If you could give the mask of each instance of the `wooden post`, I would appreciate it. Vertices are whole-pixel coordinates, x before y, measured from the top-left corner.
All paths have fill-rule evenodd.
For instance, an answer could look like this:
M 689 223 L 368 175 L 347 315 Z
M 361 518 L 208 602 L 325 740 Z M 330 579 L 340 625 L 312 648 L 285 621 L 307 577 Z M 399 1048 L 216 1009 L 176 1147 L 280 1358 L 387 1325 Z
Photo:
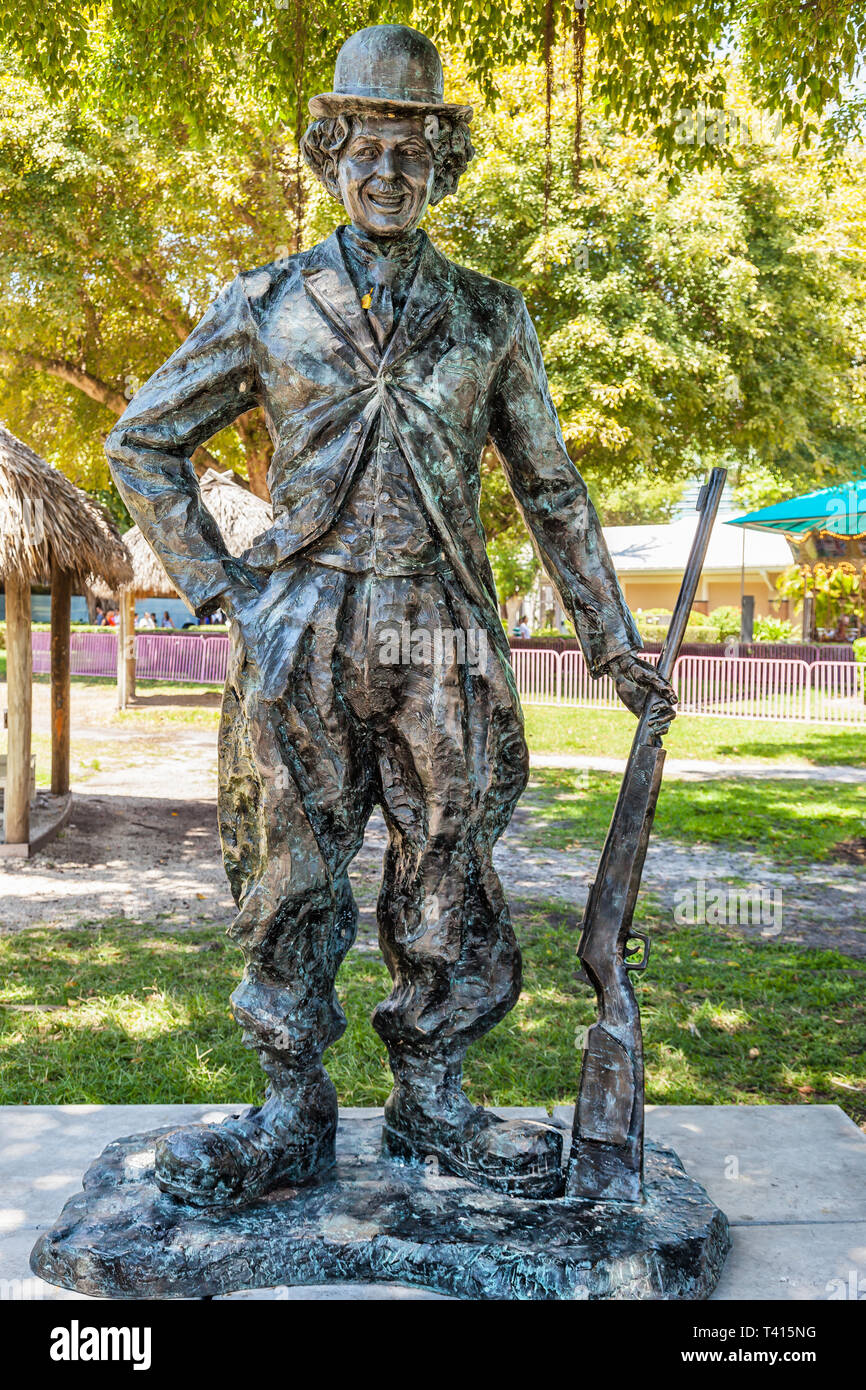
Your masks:
M 127 700 L 135 699 L 136 687 L 135 628 L 135 592 L 131 589 L 123 592 L 121 599 L 126 619 L 125 647 Z
M 70 624 L 71 578 L 69 571 L 53 565 L 51 576 L 51 628 L 50 651 L 51 681 L 51 735 L 52 739 L 51 790 L 54 795 L 66 795 L 70 786 Z
M 120 594 L 117 663 L 117 709 L 125 709 L 135 694 L 135 667 L 134 592 L 130 590 Z
M 7 765 L 4 804 L 5 841 L 10 844 L 28 844 L 30 828 L 30 772 L 32 713 L 32 654 L 30 585 L 28 581 L 9 576 L 5 581 L 7 638 L 7 689 L 8 711 Z
M 117 665 L 117 708 L 121 710 L 126 709 L 128 704 L 127 677 L 127 667 L 125 659 L 125 640 L 126 622 L 125 605 L 121 602 L 119 613 L 119 622 L 117 630 L 117 649 L 116 653 Z

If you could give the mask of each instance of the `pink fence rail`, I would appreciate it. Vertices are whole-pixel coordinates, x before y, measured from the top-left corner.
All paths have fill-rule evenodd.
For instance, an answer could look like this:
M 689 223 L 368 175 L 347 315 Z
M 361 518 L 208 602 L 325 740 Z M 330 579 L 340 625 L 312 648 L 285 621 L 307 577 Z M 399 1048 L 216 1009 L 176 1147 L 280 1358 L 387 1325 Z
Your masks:
M 229 637 L 206 637 L 202 635 L 164 634 L 136 634 L 136 675 L 142 679 L 160 679 L 171 682 L 206 683 L 220 684 L 225 680 L 229 649 Z
M 116 677 L 117 663 L 117 636 L 114 632 L 96 633 L 73 631 L 71 635 L 71 672 L 75 675 Z M 50 633 L 46 631 L 32 633 L 33 673 L 45 674 L 50 671 Z
M 222 684 L 226 675 L 230 643 L 228 636 L 140 633 L 135 636 L 136 672 L 138 678 L 176 682 Z M 117 664 L 117 634 L 113 632 L 85 633 L 73 632 L 71 638 L 71 671 L 73 675 L 116 678 Z M 50 633 L 34 632 L 32 636 L 34 673 L 44 674 L 50 670 Z
M 861 726 L 866 725 L 866 666 L 848 661 L 808 663 L 802 660 L 697 656 L 688 655 L 679 658 L 672 677 L 683 713 L 721 717 L 800 721 Z M 610 677 L 591 678 L 581 652 L 522 649 L 511 651 L 517 686 L 524 703 L 603 709 L 617 708 L 619 704 Z M 646 654 L 646 660 L 655 661 L 658 656 Z
M 673 680 L 683 713 L 724 717 L 818 722 L 823 724 L 866 726 L 866 665 L 849 661 L 808 663 L 804 660 L 686 655 L 677 660 Z M 611 678 L 592 679 L 580 651 L 523 648 L 512 650 L 513 668 L 521 698 L 525 703 L 604 709 L 619 707 Z M 223 684 L 226 675 L 230 645 L 228 636 L 140 633 L 136 635 L 136 669 L 138 678 L 190 683 Z M 117 636 L 115 632 L 73 633 L 71 640 L 72 674 L 115 678 L 117 666 Z M 33 632 L 33 672 L 46 674 L 50 668 L 50 633 Z

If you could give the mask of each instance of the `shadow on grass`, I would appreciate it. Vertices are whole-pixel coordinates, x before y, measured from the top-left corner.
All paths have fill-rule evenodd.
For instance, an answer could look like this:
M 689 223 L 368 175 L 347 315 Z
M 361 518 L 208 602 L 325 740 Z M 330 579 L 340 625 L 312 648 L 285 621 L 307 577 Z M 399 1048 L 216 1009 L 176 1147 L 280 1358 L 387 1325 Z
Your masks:
M 791 757 L 804 759 L 816 765 L 829 765 L 852 762 L 861 765 L 864 760 L 864 737 L 862 731 L 851 729 L 799 729 L 790 744 Z M 727 742 L 720 740 L 717 745 L 718 755 L 746 760 L 774 759 L 779 756 L 779 739 L 749 736 L 749 721 L 743 721 L 742 731 L 738 728 Z
M 240 972 L 240 955 L 214 928 L 174 935 L 140 926 L 110 924 L 94 930 L 56 931 L 36 929 L 0 939 L 4 983 L 0 1013 L 1 1103 L 254 1103 L 262 1098 L 262 1079 L 255 1056 L 243 1048 L 227 1000 Z M 656 936 L 651 969 L 638 986 L 644 1021 L 648 1100 L 667 1104 L 836 1102 L 859 1122 L 866 1120 L 866 1058 L 864 1054 L 864 968 L 837 954 L 738 940 L 720 929 L 663 927 L 650 915 L 643 919 Z M 518 904 L 514 915 L 524 954 L 524 991 L 513 1013 L 470 1051 L 465 1074 L 474 1101 L 498 1105 L 572 1104 L 577 1087 L 582 1029 L 595 1018 L 594 998 L 577 973 L 575 914 L 558 907 Z M 340 973 L 338 991 L 350 1022 L 346 1034 L 328 1053 L 328 1065 L 344 1105 L 382 1104 L 391 1086 L 384 1050 L 369 1024 L 370 1011 L 388 991 L 388 976 L 379 958 L 352 952 Z
M 866 821 L 866 785 L 762 780 L 758 791 L 749 781 L 720 779 L 704 782 L 668 781 L 662 788 L 654 827 L 655 835 L 690 843 L 715 843 L 770 852 L 779 864 L 828 859 L 837 845 L 861 831 Z M 563 849 L 579 845 L 602 845 L 622 779 L 616 774 L 565 769 L 534 769 L 521 805 L 530 815 L 529 843 Z

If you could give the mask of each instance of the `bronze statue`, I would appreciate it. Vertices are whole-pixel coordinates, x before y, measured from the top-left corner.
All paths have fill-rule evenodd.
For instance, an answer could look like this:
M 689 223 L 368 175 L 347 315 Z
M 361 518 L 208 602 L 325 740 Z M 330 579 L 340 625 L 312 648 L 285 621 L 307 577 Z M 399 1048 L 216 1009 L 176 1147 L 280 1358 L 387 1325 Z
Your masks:
M 380 941 L 394 986 L 373 1016 L 395 1075 L 383 1131 L 387 1153 L 406 1158 L 438 1157 L 441 1168 L 510 1194 L 548 1196 L 561 1190 L 561 1132 L 549 1125 L 501 1119 L 471 1104 L 460 1086 L 464 1052 L 511 1009 L 520 991 L 520 954 L 491 855 L 528 778 L 521 714 L 478 509 L 481 449 L 491 440 L 549 573 L 556 580 L 593 675 L 612 673 L 621 699 L 637 715 L 652 692 L 651 731 L 664 732 L 673 716 L 671 686 L 635 655 L 641 642 L 618 585 L 593 506 L 561 436 L 532 322 L 519 291 L 448 261 L 418 227 L 426 208 L 453 191 L 472 154 L 468 107 L 444 103 L 442 66 L 434 44 L 409 27 L 383 24 L 354 34 L 338 55 L 333 92 L 316 97 L 302 150 L 307 163 L 345 208 L 349 221 L 319 246 L 234 278 L 185 342 L 137 394 L 107 441 L 108 458 L 123 498 L 181 593 L 200 616 L 219 606 L 229 613 L 234 647 L 221 722 L 219 812 L 225 863 L 239 912 L 229 932 L 244 952 L 245 974 L 231 1001 L 246 1042 L 257 1049 L 270 1084 L 265 1104 L 220 1125 L 178 1128 L 156 1144 L 156 1176 L 162 1189 L 197 1205 L 236 1205 L 324 1172 L 333 1163 L 338 1100 L 321 1058 L 346 1025 L 333 985 L 358 921 L 347 872 L 374 806 L 381 806 L 390 833 L 378 910 Z M 240 561 L 232 559 L 201 499 L 190 459 L 194 449 L 255 404 L 262 405 L 275 447 L 269 477 L 275 522 Z

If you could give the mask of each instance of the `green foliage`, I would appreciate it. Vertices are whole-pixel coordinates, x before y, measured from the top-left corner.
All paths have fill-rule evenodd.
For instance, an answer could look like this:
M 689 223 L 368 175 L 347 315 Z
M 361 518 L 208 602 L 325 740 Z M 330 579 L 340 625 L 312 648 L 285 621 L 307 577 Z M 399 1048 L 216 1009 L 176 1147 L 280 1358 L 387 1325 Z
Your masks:
M 104 499 L 121 525 L 129 521 L 110 481 L 102 450 L 103 437 L 136 389 L 182 341 L 221 285 L 240 269 L 274 259 L 289 237 L 296 191 L 293 157 L 289 138 L 261 126 L 255 104 L 235 103 L 231 128 L 224 125 L 195 148 L 180 131 L 157 131 L 146 136 L 134 126 L 69 103 L 52 105 L 35 86 L 7 71 L 0 76 L 0 356 L 5 369 L 0 384 L 0 417 L 75 480 Z M 253 470 L 259 442 L 247 416 L 236 428 L 225 431 L 210 448 L 222 466 Z
M 739 608 L 725 606 L 715 609 L 708 615 L 692 610 L 684 640 L 702 642 L 723 642 L 732 637 L 739 638 L 741 627 Z M 635 616 L 642 638 L 659 641 L 663 639 L 672 615 L 670 611 L 662 609 L 639 610 Z M 755 636 L 757 640 L 780 641 L 792 640 L 792 630 L 790 622 L 772 617 L 755 619 Z
M 778 642 L 789 642 L 795 640 L 795 636 L 791 622 L 786 619 L 782 619 L 772 616 L 763 616 L 755 619 L 754 626 L 754 636 L 757 641 Z
M 487 549 L 493 571 L 500 604 L 515 595 L 528 593 L 540 566 L 524 527 L 516 524 L 501 532 L 488 544 Z
M 85 0 L 24 9 L 7 1 L 0 5 L 0 37 L 29 74 L 54 95 L 112 104 L 116 113 L 156 124 L 211 130 L 229 110 L 239 81 L 257 91 L 263 114 L 295 123 L 313 92 L 329 88 L 334 58 L 344 38 L 356 29 L 373 22 L 412 22 L 449 48 L 463 50 L 470 76 L 488 99 L 497 92 L 496 62 L 540 59 L 551 45 L 572 48 L 577 21 L 585 25 L 587 59 L 601 107 L 640 132 L 652 131 L 664 156 L 706 163 L 725 159 L 726 150 L 709 141 L 693 150 L 676 142 L 678 111 L 722 107 L 725 93 L 722 65 L 727 54 L 739 55 L 752 98 L 799 130 L 820 128 L 826 115 L 828 137 L 840 139 L 860 126 L 863 103 L 855 80 L 863 38 L 863 15 L 859 4 L 803 6 L 790 0 L 700 0 L 647 5 L 628 0 L 552 0 L 549 5 L 528 6 L 515 0 L 469 7 L 460 0 L 391 0 L 387 4 L 350 0 L 337 7 L 319 0 L 282 0 L 264 7 L 255 0 Z
M 858 662 L 866 662 L 866 637 L 862 637 L 855 640 L 852 645 L 855 657 Z
M 655 481 L 642 479 L 624 479 L 617 483 L 593 482 L 590 488 L 590 495 L 604 526 L 663 524 L 671 521 L 678 502 L 678 490 L 667 481 Z
M 658 608 L 660 609 L 638 609 L 634 614 L 639 633 L 643 639 L 660 642 L 664 640 L 672 615 L 670 610 Z
M 723 641 L 730 637 L 739 637 L 741 629 L 741 613 L 739 608 L 731 606 L 722 606 L 713 610 L 709 616 L 710 621 L 717 631 L 719 640 Z
M 860 364 L 866 344 L 866 213 L 859 190 L 864 171 L 855 152 L 831 166 L 804 152 L 795 161 L 784 143 L 755 140 L 731 150 L 726 168 L 686 172 L 672 193 L 651 140 L 630 136 L 600 108 L 591 73 L 584 119 L 585 165 L 578 192 L 573 183 L 571 101 L 559 66 L 553 92 L 550 200 L 545 208 L 545 75 L 539 67 L 517 66 L 495 72 L 502 102 L 478 113 L 474 126 L 478 154 L 453 197 L 435 208 L 427 220 L 439 243 L 454 259 L 520 286 L 539 334 L 567 444 L 607 518 L 641 517 L 640 493 L 649 500 L 649 517 L 664 515 L 664 493 L 713 462 L 726 462 L 736 484 L 757 470 L 787 490 L 856 473 L 866 442 L 866 402 Z M 479 100 L 467 78 L 456 83 L 461 97 Z M 731 71 L 730 91 L 743 102 L 741 80 Z M 618 512 L 618 489 L 626 489 L 625 506 Z
M 409 18 L 445 41 L 450 94 L 475 104 L 478 152 L 456 199 L 448 199 L 427 218 L 431 231 L 456 259 L 522 287 L 540 335 L 567 441 L 608 524 L 667 519 L 677 484 L 706 462 L 724 459 L 744 485 L 754 475 L 776 488 L 852 475 L 864 447 L 864 261 L 863 154 L 855 145 L 831 162 L 791 150 L 793 128 L 732 144 L 677 148 L 672 134 L 679 107 L 724 101 L 745 117 L 758 117 L 749 95 L 755 10 L 712 3 L 654 9 L 602 0 L 589 7 L 582 182 L 574 184 L 574 96 L 569 55 L 554 49 L 550 146 L 545 121 L 544 8 L 508 3 L 469 11 L 456 3 L 313 5 L 190 0 L 182 6 L 107 0 L 28 13 L 0 7 L 0 417 L 83 486 L 110 490 L 101 439 L 139 383 L 171 352 L 228 277 L 326 234 L 341 216 L 337 205 L 299 168 L 297 146 L 310 92 L 329 86 L 334 56 L 344 36 L 364 23 Z M 510 497 L 485 462 L 484 518 L 490 540 L 504 536 L 494 560 L 507 588 L 520 564 L 525 534 Z M 259 413 L 246 416 L 209 446 L 216 462 L 248 474 L 260 492 L 271 449 Z M 809 17 L 784 50 L 773 18 L 768 93 L 813 23 Z M 724 21 L 744 41 L 742 65 L 720 60 L 716 39 Z M 831 85 L 846 72 L 842 20 L 821 40 L 834 55 Z M 572 6 L 556 3 L 552 12 L 560 39 L 571 21 Z M 804 44 L 801 59 L 822 72 L 824 48 Z M 672 187 L 659 151 L 680 161 L 680 181 Z
M 776 587 L 781 595 L 793 599 L 801 608 L 805 594 L 813 595 L 815 600 L 815 619 L 817 627 L 827 629 L 835 626 L 841 616 L 855 614 L 859 610 L 861 587 L 861 575 L 851 563 L 843 561 L 836 564 L 822 563 L 792 567 L 779 576 Z
M 637 610 L 635 618 L 642 639 L 657 642 L 663 642 L 672 616 L 671 611 L 663 609 Z M 693 610 L 686 628 L 684 640 L 692 642 L 715 642 L 720 640 L 719 631 L 709 617 Z

